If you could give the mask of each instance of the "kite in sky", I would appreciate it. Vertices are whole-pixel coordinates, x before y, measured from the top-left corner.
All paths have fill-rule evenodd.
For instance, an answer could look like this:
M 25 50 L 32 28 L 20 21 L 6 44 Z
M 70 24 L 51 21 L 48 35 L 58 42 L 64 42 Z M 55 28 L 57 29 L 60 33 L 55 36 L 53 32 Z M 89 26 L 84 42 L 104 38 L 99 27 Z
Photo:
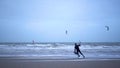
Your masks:
M 66 30 L 65 32 L 67 36 L 68 32 L 68 31 Z
M 109 26 L 105 26 L 106 30 L 109 31 Z

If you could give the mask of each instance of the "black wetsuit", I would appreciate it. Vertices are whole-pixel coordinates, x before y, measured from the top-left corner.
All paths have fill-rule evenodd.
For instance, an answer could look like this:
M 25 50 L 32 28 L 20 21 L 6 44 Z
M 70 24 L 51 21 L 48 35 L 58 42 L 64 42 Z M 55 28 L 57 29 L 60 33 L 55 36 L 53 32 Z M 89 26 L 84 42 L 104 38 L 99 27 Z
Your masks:
M 78 54 L 80 51 L 79 46 L 75 44 L 75 49 L 77 50 L 76 54 Z
M 82 52 L 81 52 L 79 48 L 80 44 L 78 46 L 75 42 L 75 47 L 74 47 L 76 51 L 75 54 L 79 55 L 77 56 L 80 57 L 79 52 L 83 57 L 84 59 L 85 57 Z

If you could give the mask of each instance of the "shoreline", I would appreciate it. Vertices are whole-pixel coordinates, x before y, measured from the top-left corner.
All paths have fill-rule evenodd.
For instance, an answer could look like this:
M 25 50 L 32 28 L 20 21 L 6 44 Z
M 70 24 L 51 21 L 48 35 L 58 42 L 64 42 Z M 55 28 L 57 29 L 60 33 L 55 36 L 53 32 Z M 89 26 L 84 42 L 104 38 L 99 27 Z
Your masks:
M 20 60 L 21 59 L 25 60 L 29 59 L 33 60 L 31 59 L 36 60 L 34 59 L 43 60 L 117 60 L 115 59 L 120 60 L 119 56 L 118 58 L 110 57 L 84 57 L 86 58 L 80 57 L 79 58 L 76 56 L 0 56 L 0 60 L 5 59 L 16 59 Z

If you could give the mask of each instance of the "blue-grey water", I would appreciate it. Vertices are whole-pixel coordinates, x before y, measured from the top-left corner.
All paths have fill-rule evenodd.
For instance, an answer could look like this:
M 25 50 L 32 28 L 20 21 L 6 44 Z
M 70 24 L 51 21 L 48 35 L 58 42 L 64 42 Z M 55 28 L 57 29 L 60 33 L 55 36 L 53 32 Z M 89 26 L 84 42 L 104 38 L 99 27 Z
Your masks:
M 38 43 L 34 44 L 28 43 L 1 43 L 0 46 L 0 57 L 48 57 L 50 58 L 57 57 L 61 58 L 60 57 L 64 58 L 62 57 L 67 58 L 74 58 L 78 56 L 73 53 L 74 49 L 74 43 Z M 82 52 L 86 57 L 87 58 L 120 58 L 120 43 L 82 43 L 81 47 L 80 48 Z M 82 56 L 81 57 L 82 59 Z

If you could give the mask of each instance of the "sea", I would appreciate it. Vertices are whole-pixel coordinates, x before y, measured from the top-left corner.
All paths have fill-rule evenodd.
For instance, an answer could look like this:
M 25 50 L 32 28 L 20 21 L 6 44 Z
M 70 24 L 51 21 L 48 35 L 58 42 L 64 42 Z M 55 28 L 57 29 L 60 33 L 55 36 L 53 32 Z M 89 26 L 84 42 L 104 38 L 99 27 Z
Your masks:
M 79 57 L 75 54 L 74 53 L 74 42 L 64 42 L 60 43 L 56 42 L 52 43 L 50 42 L 48 43 L 0 43 L 0 57 L 22 57 L 31 58 L 35 57 L 34 58 L 44 59 L 42 58 L 46 59 L 45 58 L 49 59 L 54 58 L 58 59 L 58 58 L 60 59 L 77 58 Z M 81 51 L 85 56 L 85 58 L 102 59 L 102 58 L 105 59 L 119 59 L 120 57 L 120 42 L 82 42 L 80 47 L 79 47 Z M 80 58 L 83 58 L 81 54 Z

